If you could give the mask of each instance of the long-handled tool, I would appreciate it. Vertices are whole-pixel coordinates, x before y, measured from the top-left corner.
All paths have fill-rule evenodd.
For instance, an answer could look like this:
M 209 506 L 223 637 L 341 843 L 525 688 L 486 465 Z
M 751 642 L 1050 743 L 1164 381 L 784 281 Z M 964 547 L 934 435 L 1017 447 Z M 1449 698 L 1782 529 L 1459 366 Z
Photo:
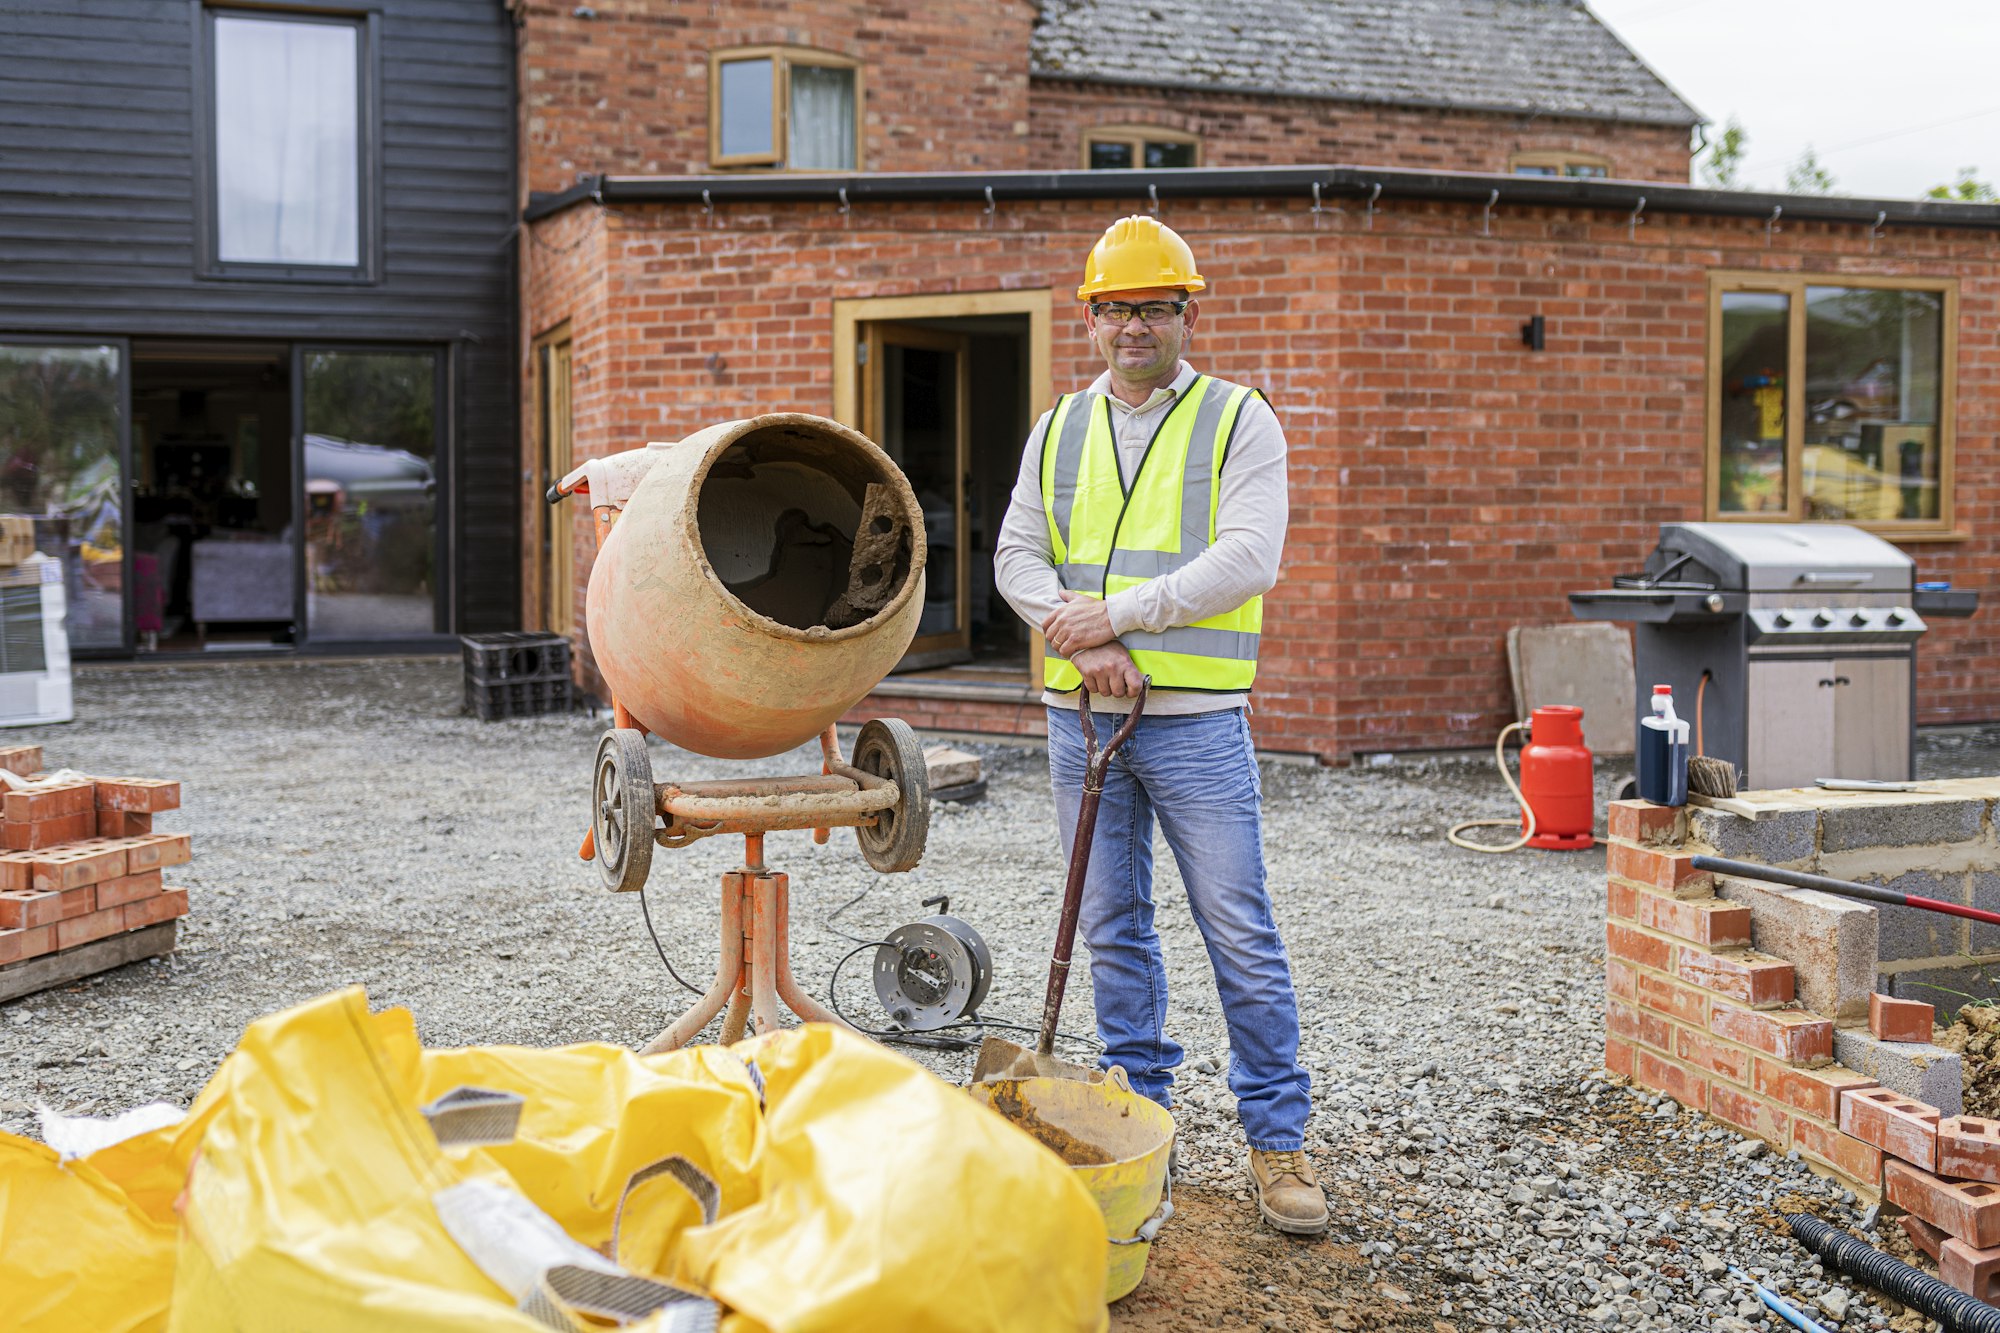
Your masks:
M 1731 859 L 1698 855 L 1690 859 L 1691 866 L 1699 870 L 1830 893 L 1840 896 L 1952 915 L 1990 924 L 2000 924 L 2000 913 L 1821 875 L 1780 869 Z
M 983 1040 L 973 1073 L 973 1082 L 1038 1077 L 1095 1081 L 1103 1079 L 1102 1070 L 1058 1059 L 1052 1053 L 1074 945 L 1098 809 L 1110 760 L 1133 732 L 1141 716 L 1150 686 L 1150 676 L 1143 678 L 1133 708 L 1107 744 L 1099 747 L 1087 686 L 1080 687 L 1079 717 L 1085 743 L 1086 761 L 1084 783 L 1036 1048 L 1032 1052 L 1016 1043 L 989 1036 Z

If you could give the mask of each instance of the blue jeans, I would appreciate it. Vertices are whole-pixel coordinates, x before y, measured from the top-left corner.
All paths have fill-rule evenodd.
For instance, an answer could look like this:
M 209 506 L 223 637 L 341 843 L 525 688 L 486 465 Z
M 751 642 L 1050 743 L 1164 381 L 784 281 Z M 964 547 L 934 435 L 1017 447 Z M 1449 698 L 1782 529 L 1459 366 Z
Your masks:
M 1239 709 L 1194 716 L 1144 716 L 1107 771 L 1081 906 L 1080 932 L 1089 949 L 1103 1065 L 1124 1065 L 1136 1091 L 1171 1107 L 1171 1084 L 1184 1050 L 1165 1034 L 1168 994 L 1160 940 L 1154 924 L 1153 847 L 1156 815 L 1177 863 L 1214 972 L 1230 1039 L 1229 1082 L 1250 1147 L 1274 1151 L 1300 1149 L 1309 1110 L 1309 1077 L 1297 1062 L 1300 1030 L 1287 956 L 1272 915 L 1261 843 L 1260 782 L 1247 720 Z M 1048 708 L 1050 772 L 1065 854 L 1071 852 L 1086 762 L 1080 722 L 1074 709 Z M 1107 743 L 1122 717 L 1098 713 L 1098 739 Z

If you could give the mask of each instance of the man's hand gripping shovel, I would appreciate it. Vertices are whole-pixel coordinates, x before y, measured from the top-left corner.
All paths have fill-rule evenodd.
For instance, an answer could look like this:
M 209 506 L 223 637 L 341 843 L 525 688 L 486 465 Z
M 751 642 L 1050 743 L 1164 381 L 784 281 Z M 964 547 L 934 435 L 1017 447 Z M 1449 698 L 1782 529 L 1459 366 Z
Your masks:
M 1068 977 L 1098 809 L 1110 760 L 1130 736 L 1141 716 L 1150 686 L 1150 676 L 1143 678 L 1133 708 L 1107 744 L 1100 748 L 1091 712 L 1088 687 L 1080 687 L 1079 718 L 1085 742 L 1086 764 L 1083 790 L 1037 1044 L 1034 1050 L 990 1035 L 981 1044 L 973 1074 L 973 1083 L 1039 1077 L 1099 1082 L 1105 1077 L 1104 1070 L 1056 1058 L 1052 1051 Z

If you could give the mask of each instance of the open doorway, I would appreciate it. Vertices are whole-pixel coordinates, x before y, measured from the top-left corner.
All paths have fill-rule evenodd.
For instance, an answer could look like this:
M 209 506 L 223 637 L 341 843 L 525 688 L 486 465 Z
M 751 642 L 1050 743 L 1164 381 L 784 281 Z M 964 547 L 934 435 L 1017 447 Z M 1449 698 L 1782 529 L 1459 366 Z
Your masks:
M 141 649 L 282 649 L 295 639 L 295 588 L 293 527 L 291 355 L 288 344 L 136 340 L 132 343 L 133 529 L 133 618 Z
M 994 578 L 994 553 L 1027 433 L 1049 396 L 1049 294 L 1035 291 L 837 301 L 835 352 L 854 374 L 837 378 L 836 415 L 879 443 L 906 473 L 925 513 L 927 597 L 918 635 L 898 671 L 1027 684 L 1039 673 L 1035 639 L 999 595 Z

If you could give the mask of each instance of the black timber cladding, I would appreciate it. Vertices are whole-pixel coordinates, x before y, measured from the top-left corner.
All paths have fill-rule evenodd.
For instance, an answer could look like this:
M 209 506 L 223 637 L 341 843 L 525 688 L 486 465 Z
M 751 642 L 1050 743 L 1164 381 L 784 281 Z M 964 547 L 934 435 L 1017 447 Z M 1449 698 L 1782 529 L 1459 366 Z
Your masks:
M 519 619 L 519 490 L 515 259 L 516 188 L 513 30 L 500 0 L 368 0 L 366 10 L 380 15 L 381 280 L 367 285 L 197 278 L 195 44 L 200 40 L 199 9 L 170 0 L 0 0 L 0 336 L 49 335 L 245 338 L 306 342 L 433 344 L 450 348 L 449 521 L 455 573 L 456 632 L 515 629 Z

